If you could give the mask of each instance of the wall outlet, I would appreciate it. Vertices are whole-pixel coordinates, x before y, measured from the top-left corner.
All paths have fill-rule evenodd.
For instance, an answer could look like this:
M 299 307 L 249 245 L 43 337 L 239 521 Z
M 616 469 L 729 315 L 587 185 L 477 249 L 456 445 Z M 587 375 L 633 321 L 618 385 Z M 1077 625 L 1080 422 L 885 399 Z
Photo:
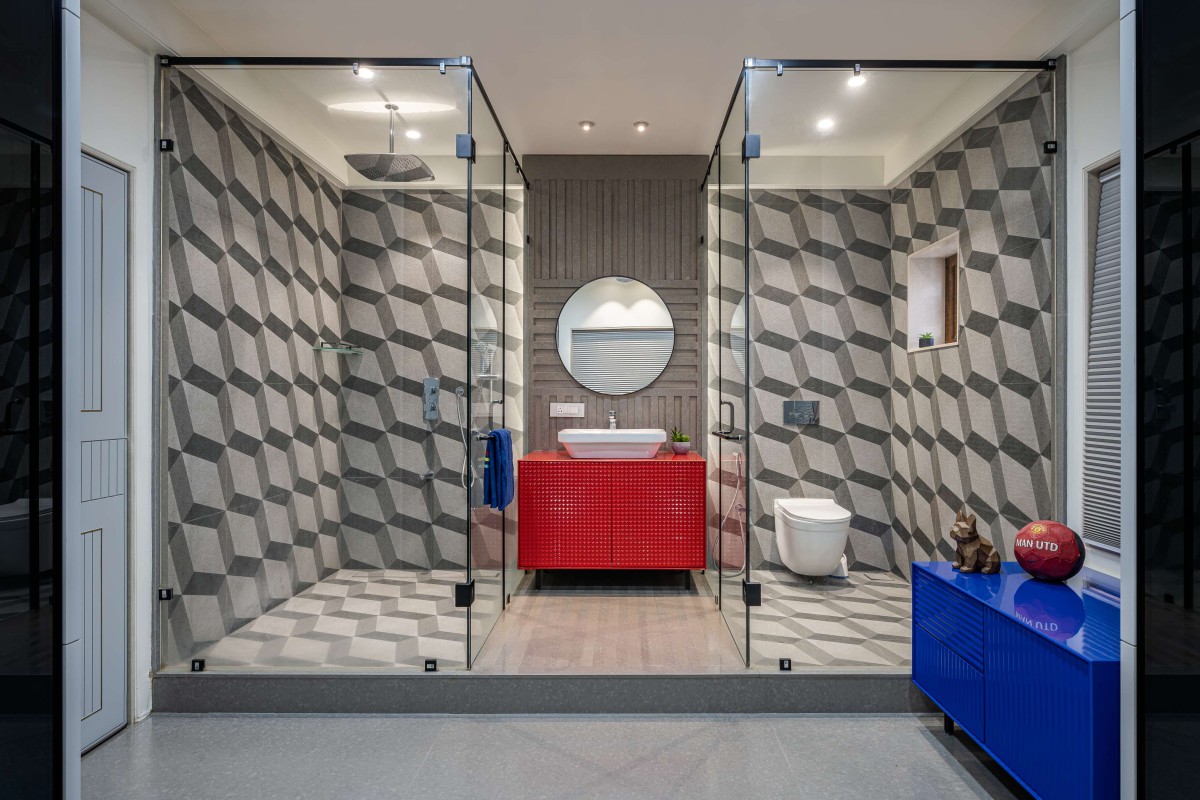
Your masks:
M 553 418 L 583 418 L 585 415 L 585 403 L 562 403 L 552 402 L 550 405 L 550 416 Z

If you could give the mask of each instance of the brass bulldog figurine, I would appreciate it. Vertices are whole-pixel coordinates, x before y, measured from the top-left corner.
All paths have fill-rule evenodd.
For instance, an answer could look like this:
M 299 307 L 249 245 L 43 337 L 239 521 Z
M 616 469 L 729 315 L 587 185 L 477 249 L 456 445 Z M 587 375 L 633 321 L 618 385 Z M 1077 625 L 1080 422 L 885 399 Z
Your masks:
M 957 513 L 955 522 L 950 529 L 950 536 L 957 542 L 956 557 L 953 567 L 963 573 L 996 574 L 1000 568 L 1000 558 L 992 543 L 978 534 L 975 515 L 966 516 L 965 509 Z

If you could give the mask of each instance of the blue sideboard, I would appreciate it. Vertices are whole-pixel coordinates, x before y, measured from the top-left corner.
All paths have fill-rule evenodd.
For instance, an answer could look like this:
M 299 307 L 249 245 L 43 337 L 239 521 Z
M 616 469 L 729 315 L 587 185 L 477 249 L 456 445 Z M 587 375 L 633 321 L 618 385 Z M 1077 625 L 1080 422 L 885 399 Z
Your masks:
M 913 562 L 913 680 L 944 711 L 949 732 L 955 721 L 1035 796 L 1049 800 L 1119 797 L 1119 608 L 1110 599 L 1070 586 L 1033 580 L 1016 563 L 1004 562 L 998 575 L 961 574 L 944 562 Z

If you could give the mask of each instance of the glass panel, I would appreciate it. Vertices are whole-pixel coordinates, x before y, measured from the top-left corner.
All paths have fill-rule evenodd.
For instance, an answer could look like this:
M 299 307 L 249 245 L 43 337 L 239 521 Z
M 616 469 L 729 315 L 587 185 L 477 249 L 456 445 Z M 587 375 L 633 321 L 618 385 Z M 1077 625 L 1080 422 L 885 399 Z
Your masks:
M 710 483 L 716 483 L 716 508 L 710 510 L 709 561 L 719 584 L 713 588 L 724 617 L 743 657 L 747 654 L 749 620 L 742 590 L 748 551 L 746 504 L 749 476 L 745 461 L 747 364 L 746 353 L 745 169 L 741 159 L 742 142 L 745 132 L 746 90 L 744 85 L 739 88 L 720 143 L 709 192 L 710 281 L 710 305 L 716 327 L 715 336 L 710 337 L 710 364 L 715 368 L 709 392 L 710 414 L 717 435 L 710 439 L 710 463 L 715 455 L 715 468 L 710 473 Z
M 979 531 L 1010 561 L 1015 533 L 1026 522 L 1053 516 L 1054 241 L 1053 160 L 1042 148 L 1054 135 L 1053 72 L 788 70 L 778 77 L 773 68 L 752 71 L 749 131 L 761 137 L 761 157 L 749 161 L 750 318 L 760 325 L 750 344 L 753 489 L 750 498 L 752 576 L 762 584 L 763 605 L 752 612 L 752 665 L 774 670 L 785 657 L 796 666 L 909 667 L 910 562 L 954 557 L 948 531 L 961 507 L 978 517 Z M 785 521 L 774 504 L 789 497 L 831 502 L 844 511 L 847 525 L 805 522 L 811 506 Z
M 512 434 L 514 463 L 526 452 L 524 411 L 526 392 L 526 377 L 522 304 L 524 299 L 524 257 L 525 239 L 524 226 L 526 191 L 523 176 L 518 173 L 518 164 L 510 151 L 505 160 L 504 226 L 505 264 L 504 308 L 505 386 L 504 424 Z M 505 605 L 516 589 L 524 573 L 518 569 L 518 505 L 515 501 L 506 508 L 504 551 L 505 574 L 504 583 Z
M 1185 767 L 1171 757 L 1196 750 L 1200 720 L 1193 707 L 1181 712 L 1179 698 L 1193 696 L 1200 671 L 1200 652 L 1195 643 L 1200 624 L 1197 609 L 1200 584 L 1200 553 L 1196 532 L 1200 503 L 1194 445 L 1196 420 L 1200 417 L 1200 395 L 1194 387 L 1200 353 L 1196 340 L 1200 310 L 1196 295 L 1200 279 L 1200 196 L 1195 189 L 1200 172 L 1200 139 L 1191 139 L 1143 160 L 1141 207 L 1143 239 L 1140 250 L 1142 293 L 1141 326 L 1143 413 L 1139 432 L 1143 440 L 1139 467 L 1141 492 L 1140 540 L 1142 579 L 1146 797 L 1180 797 L 1191 780 Z
M 161 604 L 163 667 L 187 667 L 192 658 L 205 658 L 207 668 L 421 668 L 430 657 L 443 669 L 467 666 L 467 612 L 454 605 L 454 586 L 467 577 L 468 517 L 463 478 L 466 407 L 456 416 L 455 389 L 466 389 L 468 201 L 466 161 L 455 157 L 455 135 L 468 130 L 467 69 L 407 68 L 261 68 L 170 69 L 164 75 L 164 135 L 176 144 L 163 158 L 164 302 L 166 317 L 160 345 L 165 364 L 163 585 L 174 588 L 175 599 Z M 415 182 L 423 164 L 433 177 Z
M 0 543 L 0 736 L 5 744 L 0 766 L 6 788 L 19 797 L 49 797 L 53 783 L 55 698 L 61 694 L 55 676 L 56 631 L 53 587 L 55 558 L 53 491 L 56 475 L 54 425 L 55 399 L 54 238 L 55 208 L 52 191 L 53 161 L 50 148 L 0 125 L 0 283 L 0 303 L 4 328 L 0 343 L 0 496 L 0 527 L 5 535 Z
M 477 159 L 470 169 L 471 226 L 468 297 L 468 341 L 469 365 L 467 397 L 470 408 L 469 444 L 471 449 L 469 554 L 469 579 L 474 579 L 476 596 L 470 612 L 470 658 L 473 662 L 504 607 L 504 540 L 505 514 L 500 508 L 504 503 L 505 487 L 487 456 L 488 450 L 500 444 L 488 438 L 505 424 L 505 325 L 506 317 L 504 282 L 506 270 L 505 246 L 506 198 L 504 182 L 506 159 L 503 137 L 476 83 L 472 103 L 473 131 Z M 484 487 L 489 480 L 496 491 Z

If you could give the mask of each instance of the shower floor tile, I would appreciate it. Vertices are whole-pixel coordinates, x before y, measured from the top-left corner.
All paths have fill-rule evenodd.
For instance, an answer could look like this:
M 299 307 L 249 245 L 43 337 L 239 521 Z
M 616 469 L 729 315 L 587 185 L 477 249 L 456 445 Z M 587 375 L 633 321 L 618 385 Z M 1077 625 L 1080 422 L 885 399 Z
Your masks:
M 454 607 L 453 586 L 462 579 L 462 571 L 375 570 L 343 569 L 294 596 L 196 654 L 210 667 L 239 668 L 285 667 L 290 668 L 390 668 L 400 666 L 423 668 L 425 658 L 438 658 L 440 668 L 464 668 L 466 641 L 466 612 Z
M 908 582 L 889 573 L 877 572 L 852 572 L 848 579 L 808 578 L 782 571 L 755 570 L 752 577 L 762 584 L 763 605 L 752 610 L 750 624 L 753 667 L 777 670 L 779 658 L 791 658 L 795 667 L 880 667 L 903 668 L 911 665 L 911 588 Z

